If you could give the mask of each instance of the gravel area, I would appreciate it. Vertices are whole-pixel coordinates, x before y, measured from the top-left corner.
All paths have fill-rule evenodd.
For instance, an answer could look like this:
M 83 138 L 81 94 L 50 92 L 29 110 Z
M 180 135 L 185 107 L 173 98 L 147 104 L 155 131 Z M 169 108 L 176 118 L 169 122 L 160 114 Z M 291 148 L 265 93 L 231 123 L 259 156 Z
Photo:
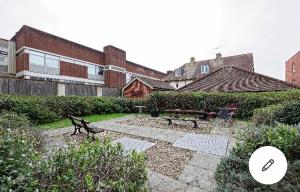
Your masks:
M 172 144 L 166 142 L 158 141 L 156 145 L 152 147 L 145 151 L 146 156 L 148 157 L 147 164 L 149 168 L 153 171 L 155 171 L 167 176 L 174 178 L 175 178 L 181 174 L 185 166 L 192 157 L 193 153 L 192 151 L 178 148 L 177 147 L 173 147 Z
M 131 118 L 125 120 L 117 121 L 116 123 L 122 124 L 135 125 L 133 126 L 152 127 L 157 128 L 174 130 L 181 131 L 197 133 L 210 133 L 210 131 L 212 127 L 212 123 L 203 121 L 203 123 L 199 123 L 197 128 L 193 128 L 194 124 L 192 122 L 182 121 L 173 121 L 173 125 L 168 125 L 168 124 L 167 120 L 160 118 L 162 117 L 154 118 L 153 117 L 146 115 L 143 115 L 139 116 L 134 116 Z
M 192 157 L 193 153 L 192 151 L 175 147 L 172 146 L 172 143 L 165 142 L 149 138 L 142 137 L 133 135 L 110 131 L 106 131 L 95 135 L 98 139 L 103 140 L 110 137 L 111 141 L 124 137 L 128 137 L 147 141 L 156 143 L 156 145 L 143 152 L 147 157 L 147 166 L 153 171 L 159 172 L 163 175 L 175 178 L 181 174 L 185 166 Z M 56 136 L 49 138 L 53 143 L 63 143 L 68 144 L 66 143 L 74 144 L 79 146 L 80 143 L 88 137 L 85 133 L 77 134 L 73 135 L 72 137 L 70 133 L 64 133 Z

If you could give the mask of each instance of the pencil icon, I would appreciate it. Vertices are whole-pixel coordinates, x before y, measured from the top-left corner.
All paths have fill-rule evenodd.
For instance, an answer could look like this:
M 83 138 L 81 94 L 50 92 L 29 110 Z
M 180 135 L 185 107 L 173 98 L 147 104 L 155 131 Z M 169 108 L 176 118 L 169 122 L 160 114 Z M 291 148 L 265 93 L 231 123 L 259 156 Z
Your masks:
M 274 164 L 274 161 L 275 160 L 271 159 L 262 167 L 262 171 L 266 171 L 267 170 Z

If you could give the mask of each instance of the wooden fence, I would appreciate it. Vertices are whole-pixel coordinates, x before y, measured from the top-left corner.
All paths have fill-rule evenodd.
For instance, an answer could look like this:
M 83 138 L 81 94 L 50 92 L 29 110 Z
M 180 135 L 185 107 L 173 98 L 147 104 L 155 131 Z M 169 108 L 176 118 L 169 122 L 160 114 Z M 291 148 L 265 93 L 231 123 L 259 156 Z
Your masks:
M 102 96 L 121 97 L 121 90 L 118 88 L 112 88 L 104 87 L 89 85 L 75 84 L 67 83 L 65 84 L 57 82 L 53 82 L 41 81 L 32 80 L 10 79 L 0 79 L 0 94 L 22 95 L 33 96 L 49 96 L 64 95 L 69 96 L 67 95 L 90 96 Z

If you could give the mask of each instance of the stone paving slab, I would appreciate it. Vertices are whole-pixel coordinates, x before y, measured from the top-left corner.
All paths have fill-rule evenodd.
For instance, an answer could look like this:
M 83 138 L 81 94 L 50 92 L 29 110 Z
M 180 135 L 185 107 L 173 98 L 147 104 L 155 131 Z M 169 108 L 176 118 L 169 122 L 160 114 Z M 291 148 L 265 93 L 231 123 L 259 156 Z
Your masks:
M 188 163 L 188 165 L 195 166 L 205 169 L 213 171 L 215 171 L 215 170 L 221 159 L 220 157 L 206 155 L 200 154 L 195 153 L 192 158 Z
M 226 154 L 228 144 L 229 140 L 228 138 L 224 136 L 212 135 L 206 135 L 190 133 L 185 135 L 176 141 L 173 145 L 173 146 L 192 150 L 205 154 L 220 156 L 225 156 Z
M 155 172 L 149 171 L 149 183 L 150 191 L 153 192 L 207 192 L 207 190 L 202 189 L 198 187 L 195 187 L 191 185 L 188 185 L 182 182 L 163 175 L 159 173 Z
M 182 182 L 192 186 L 201 188 L 202 190 L 209 191 L 213 191 L 215 188 L 215 184 L 216 186 L 214 179 L 214 171 L 202 168 L 197 166 L 187 165 L 181 174 L 178 178 L 178 180 Z
M 128 152 L 134 150 L 138 152 L 142 152 L 151 147 L 155 145 L 156 143 L 145 141 L 137 139 L 130 138 L 126 137 L 123 137 L 116 140 L 112 141 L 113 144 L 120 143 L 122 144 L 126 152 L 127 150 Z

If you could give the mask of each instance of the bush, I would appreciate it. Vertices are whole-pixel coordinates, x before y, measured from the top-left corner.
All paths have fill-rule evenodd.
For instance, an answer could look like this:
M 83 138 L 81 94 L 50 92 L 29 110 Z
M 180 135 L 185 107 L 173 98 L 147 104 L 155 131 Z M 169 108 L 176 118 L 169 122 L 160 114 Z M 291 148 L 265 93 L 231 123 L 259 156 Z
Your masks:
M 277 123 L 281 123 L 293 125 L 300 123 L 300 102 L 298 101 L 292 101 L 283 104 L 273 105 L 258 109 L 255 109 L 254 112 L 253 118 L 252 118 L 256 125 L 273 125 Z
M 27 118 L 23 116 L 19 116 L 14 113 L 6 113 L 8 112 L 0 114 L 0 191 L 32 191 L 36 186 L 36 180 L 33 176 L 33 172 L 39 156 L 36 150 L 40 145 L 40 140 L 36 133 L 31 131 L 28 127 L 29 122 Z
M 268 92 L 246 93 L 248 92 L 240 93 L 230 93 L 208 92 L 156 92 L 150 96 L 155 97 L 160 111 L 164 111 L 166 109 L 172 109 L 177 108 L 198 110 L 206 107 L 210 111 L 218 111 L 218 109 L 232 103 L 238 105 L 237 118 L 250 118 L 253 114 L 253 110 L 258 108 L 265 107 L 272 104 L 278 104 L 284 101 L 289 101 L 300 100 L 300 90 L 290 90 L 288 91 L 272 92 Z
M 2 111 L 5 110 L 14 112 L 18 114 L 22 114 L 27 116 L 32 123 L 40 124 L 49 123 L 67 116 L 67 115 L 82 116 L 93 114 L 114 113 L 132 112 L 136 112 L 135 105 L 143 105 L 147 104 L 147 100 L 132 100 L 119 98 L 97 97 L 91 97 L 69 96 L 64 97 L 54 96 L 20 96 L 2 95 L 0 98 L 0 107 Z
M 38 172 L 36 176 L 39 180 L 39 189 L 43 190 L 58 191 L 146 191 L 146 187 L 147 175 L 144 155 L 133 151 L 130 155 L 124 157 L 124 152 L 120 145 L 114 146 L 110 144 L 107 140 L 102 143 L 98 141 L 93 142 L 87 141 L 81 144 L 79 148 L 72 147 L 66 151 L 60 150 L 42 164 L 41 168 Z
M 279 124 L 275 126 L 263 126 L 261 127 L 249 126 L 242 131 L 238 137 L 239 139 L 230 156 L 222 159 L 215 173 L 215 177 L 218 184 L 218 191 L 291 191 L 297 191 L 300 186 L 300 174 L 299 176 L 300 164 L 299 160 L 300 154 L 300 136 L 296 128 L 288 125 Z M 278 183 L 271 185 L 263 185 L 255 181 L 249 173 L 248 166 L 249 158 L 254 151 L 260 147 L 270 145 L 271 145 L 280 149 L 285 155 L 288 161 L 288 169 L 285 177 Z
M 42 154 L 40 147 L 41 142 L 38 132 L 28 126 L 28 119 L 23 116 L 19 116 L 15 113 L 9 112 L 5 112 L 0 115 L 0 191 L 97 191 L 147 191 L 146 183 L 147 179 L 147 174 L 145 160 L 145 156 L 139 153 L 133 152 L 127 156 L 120 145 L 114 146 L 107 140 L 102 143 L 98 140 L 94 141 L 87 140 L 78 147 L 72 146 L 65 150 L 60 150 L 54 153 L 53 156 L 46 158 L 41 158 Z

